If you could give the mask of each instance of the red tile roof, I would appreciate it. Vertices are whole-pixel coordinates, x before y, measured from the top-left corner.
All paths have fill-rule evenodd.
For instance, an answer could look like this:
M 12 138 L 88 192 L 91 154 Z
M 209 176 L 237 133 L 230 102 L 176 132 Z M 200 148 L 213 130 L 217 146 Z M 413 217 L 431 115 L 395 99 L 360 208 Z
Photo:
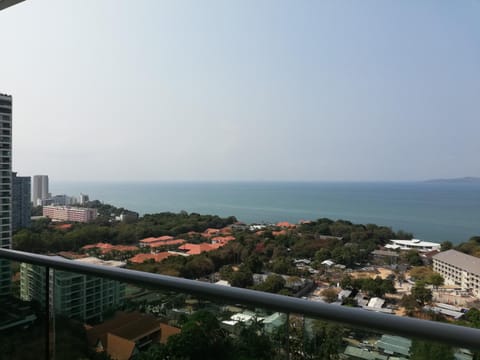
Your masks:
M 203 252 L 207 252 L 218 249 L 218 248 L 222 246 L 221 244 L 210 244 L 206 243 L 196 244 L 187 243 L 179 247 L 179 251 L 180 250 L 186 251 L 189 255 L 197 255 Z
M 280 222 L 276 224 L 276 226 L 284 228 L 294 228 L 297 226 L 294 224 L 292 224 L 288 222 Z
M 100 249 L 102 253 L 107 253 L 113 251 L 125 252 L 130 251 L 136 251 L 140 249 L 136 246 L 120 245 L 114 245 L 107 243 L 99 243 L 95 244 L 87 245 L 81 248 L 83 250 Z
M 181 330 L 162 323 L 152 315 L 139 313 L 135 311 L 130 313 L 122 312 L 117 312 L 114 317 L 98 325 L 91 327 L 86 327 L 86 334 L 90 346 L 101 350 L 105 350 L 113 359 L 120 360 L 129 360 L 133 354 L 136 343 L 148 337 L 152 338 L 153 342 L 166 342 L 169 336 L 179 333 Z
M 156 262 L 160 262 L 171 256 L 175 256 L 175 254 L 173 254 L 166 252 L 160 252 L 162 253 L 152 254 L 138 254 L 129 259 L 130 262 L 139 264 L 152 259 Z
M 160 242 L 152 243 L 151 242 L 149 246 L 152 248 L 155 248 L 165 246 L 174 245 L 178 245 L 182 244 L 186 242 L 184 239 L 177 239 L 175 240 L 169 240 Z
M 167 236 L 155 237 L 150 237 L 140 240 L 141 243 L 147 244 L 156 242 L 163 241 L 173 240 L 174 238 L 171 236 L 165 235 Z
M 56 224 L 58 225 L 53 225 L 53 228 L 61 230 L 66 230 L 70 229 L 73 225 L 74 224 Z
M 170 336 L 178 334 L 181 332 L 181 329 L 162 323 L 160 324 L 161 330 L 161 337 L 160 342 L 163 344 L 165 344 Z
M 94 248 L 104 249 L 108 249 L 113 247 L 113 245 L 108 243 L 103 243 L 99 242 L 101 243 L 87 245 L 81 248 L 83 250 L 96 249 Z
M 201 235 L 208 238 L 212 236 L 218 235 L 221 231 L 221 230 L 213 228 L 209 228 L 205 230 Z

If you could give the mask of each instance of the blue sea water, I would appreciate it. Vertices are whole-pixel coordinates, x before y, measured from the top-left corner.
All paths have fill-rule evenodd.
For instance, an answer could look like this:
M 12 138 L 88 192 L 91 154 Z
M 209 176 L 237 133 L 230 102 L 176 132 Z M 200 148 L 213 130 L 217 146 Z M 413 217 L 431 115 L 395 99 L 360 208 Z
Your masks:
M 50 189 L 53 194 L 77 195 L 81 192 L 89 194 L 91 199 L 98 199 L 104 202 L 136 211 L 141 214 L 168 211 L 177 212 L 183 210 L 190 212 L 228 216 L 232 215 L 247 223 L 310 220 L 325 217 L 333 219 L 345 219 L 357 223 L 373 223 L 411 232 L 418 238 L 433 241 L 442 241 L 449 240 L 455 243 L 466 241 L 472 236 L 480 234 L 480 183 L 438 183 L 416 182 L 390 183 L 269 182 L 177 182 L 141 183 L 53 182 Z

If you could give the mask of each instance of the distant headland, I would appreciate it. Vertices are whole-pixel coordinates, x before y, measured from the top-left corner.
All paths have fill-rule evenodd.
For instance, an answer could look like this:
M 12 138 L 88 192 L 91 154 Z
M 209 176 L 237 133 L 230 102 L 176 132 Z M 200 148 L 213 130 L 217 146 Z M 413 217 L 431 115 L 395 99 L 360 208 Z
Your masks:
M 430 179 L 425 181 L 425 182 L 432 183 L 476 183 L 480 184 L 480 177 L 463 177 L 459 178 L 455 178 L 437 179 Z

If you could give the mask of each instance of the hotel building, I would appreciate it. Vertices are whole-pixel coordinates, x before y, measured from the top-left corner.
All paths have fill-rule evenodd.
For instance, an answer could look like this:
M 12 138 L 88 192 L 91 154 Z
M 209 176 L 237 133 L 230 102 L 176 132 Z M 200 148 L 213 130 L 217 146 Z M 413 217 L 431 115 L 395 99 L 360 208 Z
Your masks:
M 480 258 L 465 254 L 455 250 L 450 250 L 439 253 L 433 257 L 433 270 L 443 276 L 446 285 L 455 285 L 459 287 L 464 291 L 471 291 L 476 297 L 480 297 Z
M 65 206 L 43 206 L 43 216 L 49 217 L 53 220 L 61 221 L 82 222 L 88 222 L 96 219 L 97 215 L 97 209 L 89 208 L 84 208 Z

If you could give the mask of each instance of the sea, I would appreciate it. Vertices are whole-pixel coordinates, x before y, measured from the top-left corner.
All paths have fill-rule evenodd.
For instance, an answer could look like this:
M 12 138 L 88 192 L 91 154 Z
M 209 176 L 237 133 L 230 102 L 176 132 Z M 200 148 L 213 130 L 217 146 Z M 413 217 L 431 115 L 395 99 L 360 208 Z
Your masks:
M 446 240 L 456 243 L 467 241 L 471 236 L 480 235 L 480 183 L 392 182 L 51 182 L 50 191 L 54 194 L 78 195 L 82 193 L 106 203 L 136 211 L 142 214 L 164 212 L 178 212 L 183 210 L 203 214 L 214 214 L 222 216 L 234 216 L 240 221 L 248 223 L 274 223 L 280 221 L 297 222 L 301 220 L 314 220 L 319 218 L 342 219 L 364 224 L 371 223 L 391 227 L 394 231 L 401 230 L 413 233 L 415 237 L 423 240 L 441 242 Z

